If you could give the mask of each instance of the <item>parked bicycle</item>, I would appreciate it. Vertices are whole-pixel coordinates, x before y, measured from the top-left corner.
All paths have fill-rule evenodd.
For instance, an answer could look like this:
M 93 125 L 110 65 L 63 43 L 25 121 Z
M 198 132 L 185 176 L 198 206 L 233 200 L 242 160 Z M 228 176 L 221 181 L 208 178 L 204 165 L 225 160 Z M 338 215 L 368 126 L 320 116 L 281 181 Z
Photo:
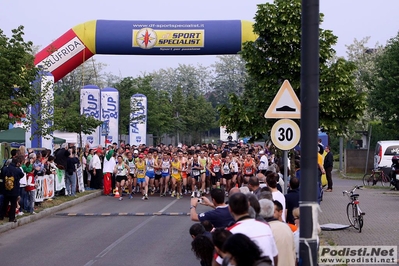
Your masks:
M 390 186 L 390 177 L 387 175 L 385 173 L 383 169 L 384 168 L 378 168 L 372 170 L 371 174 L 365 174 L 363 177 L 363 185 L 366 186 L 373 186 L 380 182 L 382 186 Z
M 343 191 L 343 195 L 347 195 L 349 199 L 349 203 L 347 205 L 347 216 L 350 223 L 352 227 L 353 227 L 360 232 L 361 232 L 364 222 L 362 217 L 366 214 L 360 209 L 359 202 L 359 194 L 354 194 L 355 190 L 359 189 L 363 186 L 357 186 L 353 187 L 350 191 Z

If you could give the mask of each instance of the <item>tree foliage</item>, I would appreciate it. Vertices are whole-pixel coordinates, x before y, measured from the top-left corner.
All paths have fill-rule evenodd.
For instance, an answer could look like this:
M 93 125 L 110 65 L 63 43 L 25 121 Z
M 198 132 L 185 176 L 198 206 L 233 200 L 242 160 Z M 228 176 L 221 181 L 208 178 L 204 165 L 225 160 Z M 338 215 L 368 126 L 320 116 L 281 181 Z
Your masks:
M 250 77 L 242 97 L 230 95 L 230 104 L 219 107 L 221 118 L 221 124 L 226 125 L 228 131 L 238 131 L 242 134 L 252 136 L 256 138 L 263 136 L 271 127 L 275 120 L 264 120 L 264 114 L 274 98 L 278 90 L 285 79 L 289 80 L 296 93 L 300 96 L 301 40 L 301 0 L 275 0 L 274 3 L 259 4 L 255 18 L 254 31 L 260 37 L 256 40 L 245 43 L 241 55 L 247 63 L 246 67 Z M 332 131 L 343 130 L 339 125 L 346 124 L 350 120 L 356 119 L 361 113 L 364 102 L 362 95 L 356 98 L 356 91 L 353 85 L 353 76 L 354 66 L 343 59 L 332 61 L 335 53 L 332 46 L 336 44 L 337 38 L 330 30 L 320 29 L 319 43 L 320 47 L 319 55 L 320 61 L 320 125 Z M 350 100 L 356 100 L 355 102 L 347 101 L 347 94 L 351 95 Z M 345 101 L 348 105 L 340 105 L 339 101 Z M 322 22 L 323 15 L 320 15 L 320 22 Z
M 245 68 L 245 62 L 240 55 L 224 55 L 216 57 L 220 60 L 217 60 L 213 66 L 214 70 L 214 77 L 211 83 L 212 87 L 212 91 L 207 95 L 208 99 L 212 104 L 213 107 L 217 107 L 219 105 L 228 103 L 229 94 L 233 93 L 238 96 L 242 95 L 244 90 L 245 84 L 247 80 L 247 72 Z
M 399 107 L 398 103 L 399 97 L 399 91 L 398 87 L 399 81 L 399 34 L 390 40 L 389 40 L 383 52 L 377 56 L 375 64 L 375 71 L 367 78 L 367 84 L 369 91 L 368 101 L 371 109 L 377 117 L 381 119 L 386 130 L 390 130 L 395 132 L 399 132 L 399 126 L 398 122 L 399 116 Z M 397 138 L 399 134 L 396 133 Z
M 31 82 L 37 77 L 38 69 L 34 67 L 34 57 L 32 54 L 32 42 L 26 42 L 23 37 L 24 33 L 23 31 L 24 27 L 20 26 L 12 31 L 11 37 L 7 37 L 1 29 L 0 32 L 0 86 L 1 90 L 0 101 L 0 127 L 4 129 L 8 126 L 9 123 L 13 123 L 25 114 L 26 110 L 26 106 L 33 103 L 34 96 L 34 91 L 31 86 Z

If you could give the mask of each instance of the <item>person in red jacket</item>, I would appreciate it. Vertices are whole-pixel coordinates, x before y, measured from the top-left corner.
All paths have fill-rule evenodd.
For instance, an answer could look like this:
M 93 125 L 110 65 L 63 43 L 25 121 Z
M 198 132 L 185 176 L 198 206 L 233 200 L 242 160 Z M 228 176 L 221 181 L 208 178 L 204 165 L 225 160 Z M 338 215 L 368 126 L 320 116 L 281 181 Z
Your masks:
M 25 188 L 28 194 L 28 206 L 26 207 L 27 211 L 31 214 L 35 214 L 34 210 L 36 193 L 37 184 L 35 182 L 35 176 L 33 172 L 31 172 L 27 174 L 27 185 Z

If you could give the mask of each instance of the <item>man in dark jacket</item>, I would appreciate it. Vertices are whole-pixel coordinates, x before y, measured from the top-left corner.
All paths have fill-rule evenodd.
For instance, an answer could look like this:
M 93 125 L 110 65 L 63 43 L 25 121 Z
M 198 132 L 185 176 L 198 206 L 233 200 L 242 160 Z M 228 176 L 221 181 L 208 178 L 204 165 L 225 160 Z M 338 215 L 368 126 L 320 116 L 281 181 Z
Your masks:
M 295 224 L 294 219 L 292 212 L 295 208 L 299 207 L 299 187 L 300 183 L 298 179 L 299 178 L 294 177 L 290 179 L 290 184 L 289 182 L 290 187 L 286 195 L 285 194 L 286 206 L 286 210 L 287 217 L 286 221 L 291 224 Z
M 54 161 L 57 165 L 58 168 L 62 170 L 66 170 L 67 166 L 67 159 L 69 158 L 70 154 L 70 153 L 67 149 L 67 143 L 63 143 L 60 149 L 58 149 L 55 153 L 55 161 Z
M 3 206 L 0 212 L 0 220 L 3 220 L 9 204 L 10 202 L 9 218 L 9 222 L 16 222 L 15 215 L 16 208 L 17 204 L 17 200 L 19 195 L 19 186 L 20 188 L 19 181 L 24 175 L 20 167 L 20 166 L 24 159 L 23 156 L 14 157 L 8 167 L 4 168 L 4 172 L 1 173 L 1 178 L 4 182 L 4 199 Z
M 327 182 L 328 186 L 326 190 L 324 191 L 328 192 L 331 192 L 332 190 L 333 183 L 332 180 L 333 159 L 333 155 L 330 149 L 330 146 L 326 146 L 325 149 L 326 155 L 325 155 L 323 167 L 324 167 L 326 174 Z

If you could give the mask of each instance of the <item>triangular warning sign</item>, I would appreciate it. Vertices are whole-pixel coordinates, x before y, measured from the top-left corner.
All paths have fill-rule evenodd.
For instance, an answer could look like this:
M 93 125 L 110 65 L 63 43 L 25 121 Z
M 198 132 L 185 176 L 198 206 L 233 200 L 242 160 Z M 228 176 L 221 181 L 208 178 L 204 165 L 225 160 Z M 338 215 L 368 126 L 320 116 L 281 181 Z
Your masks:
M 300 119 L 300 111 L 301 105 L 299 100 L 296 94 L 292 88 L 288 80 L 285 80 L 272 102 L 265 114 L 265 118 L 285 118 Z

